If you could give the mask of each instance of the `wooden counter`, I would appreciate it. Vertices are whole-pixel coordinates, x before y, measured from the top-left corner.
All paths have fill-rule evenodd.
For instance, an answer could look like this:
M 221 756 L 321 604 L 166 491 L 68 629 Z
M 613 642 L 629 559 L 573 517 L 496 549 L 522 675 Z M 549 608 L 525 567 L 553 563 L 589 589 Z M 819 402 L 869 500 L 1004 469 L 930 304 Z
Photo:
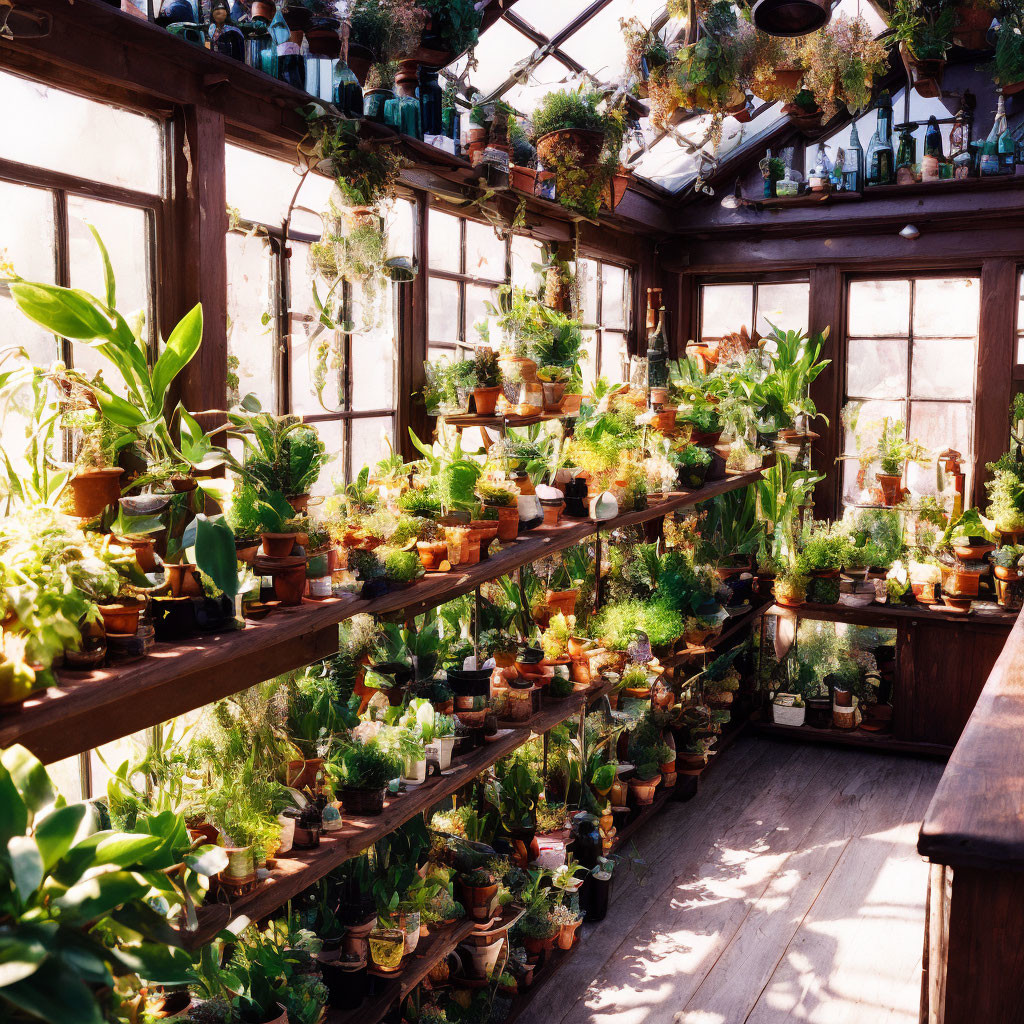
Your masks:
M 929 885 L 929 913 L 925 942 L 921 1021 L 925 1024 L 975 1024 L 986 1021 L 1015 1024 L 1024 1020 L 1024 945 L 1019 936 L 1024 916 L 1024 621 L 1019 617 L 984 687 L 929 806 L 918 840 L 918 851 L 932 863 Z

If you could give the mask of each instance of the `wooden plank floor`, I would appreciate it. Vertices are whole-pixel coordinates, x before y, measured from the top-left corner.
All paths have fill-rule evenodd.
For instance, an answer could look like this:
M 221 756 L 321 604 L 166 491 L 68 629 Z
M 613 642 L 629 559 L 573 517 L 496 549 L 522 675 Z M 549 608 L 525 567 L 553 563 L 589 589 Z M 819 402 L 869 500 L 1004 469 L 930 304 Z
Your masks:
M 607 920 L 585 928 L 582 947 L 531 1001 L 517 1024 L 777 1024 L 802 1020 L 816 1024 L 917 1024 L 927 869 L 914 848 L 920 823 L 943 768 L 939 763 L 878 753 L 787 744 L 749 736 L 728 751 L 689 804 L 671 803 L 637 838 L 636 849 L 647 869 L 620 867 Z

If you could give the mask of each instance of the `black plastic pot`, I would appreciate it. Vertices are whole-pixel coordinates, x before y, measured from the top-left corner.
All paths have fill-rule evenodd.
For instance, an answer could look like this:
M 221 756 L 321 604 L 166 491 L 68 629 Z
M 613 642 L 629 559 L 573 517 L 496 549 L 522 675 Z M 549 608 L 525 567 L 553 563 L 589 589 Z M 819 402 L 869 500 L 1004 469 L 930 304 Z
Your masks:
M 382 579 L 364 581 L 360 596 L 364 599 L 371 600 L 383 596 L 388 593 L 388 585 L 386 581 Z
M 394 662 L 389 663 L 384 663 L 368 666 L 372 671 L 387 677 L 392 678 L 397 687 L 402 687 L 409 683 L 412 678 L 412 671 L 410 667 L 402 663 Z
M 573 518 L 586 518 L 590 515 L 587 503 L 588 493 L 588 486 L 586 480 L 579 478 L 573 478 L 564 485 L 565 508 L 562 515 Z
M 382 814 L 386 789 L 366 789 L 347 787 L 341 788 L 343 810 L 349 814 L 372 816 Z
M 196 624 L 201 632 L 213 632 L 222 630 L 234 620 L 234 604 L 230 597 L 223 595 L 218 598 L 210 598 L 206 597 L 190 599 L 194 604 L 194 613 Z
M 599 878 L 589 874 L 581 888 L 581 908 L 584 912 L 584 920 L 589 923 L 600 922 L 606 917 L 610 900 L 610 893 L 613 877 Z
M 489 695 L 490 682 L 492 670 L 488 669 L 468 670 L 449 668 L 446 673 L 448 686 L 456 697 L 481 696 Z
M 517 656 L 517 661 L 523 664 L 530 665 L 534 665 L 538 664 L 543 660 L 544 654 L 542 648 L 529 646 L 521 646 Z
M 173 642 L 192 637 L 197 631 L 195 604 L 191 598 L 153 598 L 150 603 L 156 640 L 164 642 Z
M 595 867 L 602 852 L 602 845 L 597 823 L 585 820 L 574 824 L 573 829 L 573 837 L 567 847 L 575 860 L 588 869 Z
M 829 728 L 832 723 L 832 701 L 830 697 L 814 697 L 806 699 L 806 713 L 805 720 L 807 725 L 814 728 Z
M 358 1007 L 366 997 L 368 986 L 367 962 L 354 954 L 348 954 L 334 960 L 318 959 L 318 965 L 329 993 L 328 1004 L 331 1009 L 342 1010 Z

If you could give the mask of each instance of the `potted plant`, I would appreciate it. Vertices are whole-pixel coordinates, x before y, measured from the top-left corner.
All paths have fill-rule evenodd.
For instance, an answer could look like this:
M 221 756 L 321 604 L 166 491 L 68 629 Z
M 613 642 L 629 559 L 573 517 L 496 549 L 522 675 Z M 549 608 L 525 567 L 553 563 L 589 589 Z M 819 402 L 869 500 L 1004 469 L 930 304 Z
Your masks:
M 900 55 L 913 81 L 914 88 L 924 97 L 936 97 L 941 95 L 941 84 L 948 51 L 951 46 L 957 18 L 956 9 L 951 4 L 943 4 L 936 9 L 920 4 L 915 0 L 896 0 L 890 20 L 890 29 L 893 37 L 899 44 Z
M 421 555 L 418 551 L 396 549 L 388 551 L 384 558 L 384 569 L 385 577 L 391 589 L 404 589 L 410 586 L 423 576 L 425 567 L 421 560 Z
M 562 366 L 546 365 L 538 368 L 537 375 L 542 384 L 544 406 L 545 412 L 557 412 L 561 410 L 564 394 L 571 375 L 569 370 Z
M 120 480 L 124 470 L 116 465 L 117 452 L 124 446 L 123 432 L 97 410 L 92 408 L 65 415 L 66 426 L 82 430 L 82 442 L 75 460 L 75 469 L 69 481 L 74 512 L 79 518 L 90 519 L 99 515 L 108 507 L 117 503 L 121 495 Z
M 993 553 L 992 559 L 996 590 L 997 600 L 1001 607 L 1012 610 L 1020 609 L 1024 601 L 1024 545 L 1005 545 Z
M 485 346 L 477 350 L 473 363 L 475 378 L 473 393 L 474 404 L 478 415 L 489 416 L 494 414 L 497 401 L 500 391 L 501 374 L 497 354 L 490 348 Z
M 805 722 L 806 708 L 803 696 L 799 693 L 788 693 L 779 691 L 775 693 L 772 699 L 772 714 L 774 724 L 793 727 L 803 726 Z
M 626 696 L 636 699 L 648 699 L 651 694 L 651 680 L 647 668 L 640 664 L 629 664 L 623 671 L 620 682 L 621 687 Z
M 829 24 L 804 38 L 800 51 L 804 86 L 810 91 L 826 119 L 830 118 L 843 106 L 853 115 L 866 108 L 870 103 L 874 78 L 885 73 L 887 66 L 887 51 L 884 43 L 876 38 L 863 17 L 851 18 L 838 14 Z
M 786 565 L 779 568 L 773 587 L 773 593 L 777 602 L 781 605 L 788 607 L 799 607 L 806 599 L 808 580 L 807 575 L 797 567 L 792 565 Z
M 698 444 L 688 443 L 680 448 L 671 450 L 669 456 L 672 463 L 677 469 L 679 486 L 685 489 L 697 490 L 703 487 L 712 461 L 712 453 L 709 449 Z
M 977 50 L 986 49 L 988 32 L 999 9 L 999 4 L 994 0 L 956 0 L 955 5 L 956 20 L 952 41 L 966 49 Z
M 513 541 L 519 533 L 518 491 L 510 482 L 497 483 L 483 478 L 477 483 L 476 494 L 483 503 L 483 518 L 495 518 L 498 524 L 497 537 L 503 542 Z
M 545 166 L 553 170 L 570 160 L 574 167 L 585 170 L 596 166 L 605 144 L 608 125 L 607 115 L 598 110 L 602 97 L 600 92 L 580 90 L 547 93 L 533 112 L 533 130 L 538 156 Z
M 579 909 L 579 901 L 577 896 L 573 898 L 574 906 L 559 902 L 551 911 L 550 919 L 553 924 L 558 926 L 558 932 L 556 942 L 559 949 L 566 950 L 571 949 L 576 940 L 578 928 L 582 924 L 583 916 Z
M 636 759 L 636 767 L 634 773 L 629 780 L 629 791 L 632 802 L 636 805 L 641 807 L 648 806 L 653 803 L 655 790 L 661 781 L 661 776 L 658 771 L 657 756 L 654 748 L 643 747 L 630 754 Z
M 400 776 L 403 768 L 401 759 L 395 754 L 387 751 L 373 738 L 364 743 L 356 742 L 342 746 L 332 758 L 327 768 L 329 775 L 340 783 L 341 797 L 344 809 L 350 813 L 372 816 L 383 812 L 384 797 L 389 783 Z
M 908 461 L 921 461 L 926 453 L 926 449 L 917 440 L 906 439 L 904 422 L 886 417 L 883 421 L 882 431 L 874 448 L 874 455 L 879 463 L 879 472 L 875 475 L 882 489 L 883 504 L 887 507 L 894 507 L 900 503 L 903 495 L 902 480 Z
M 498 884 L 493 874 L 482 868 L 462 873 L 458 876 L 458 884 L 461 897 L 460 901 L 466 909 L 468 915 L 476 920 L 485 921 L 491 918 L 492 905 L 498 890 Z
M 1024 27 L 1024 13 L 1005 4 L 996 35 L 995 53 L 991 71 L 1004 96 L 1012 95 L 1024 89 L 1024 36 L 1021 31 Z

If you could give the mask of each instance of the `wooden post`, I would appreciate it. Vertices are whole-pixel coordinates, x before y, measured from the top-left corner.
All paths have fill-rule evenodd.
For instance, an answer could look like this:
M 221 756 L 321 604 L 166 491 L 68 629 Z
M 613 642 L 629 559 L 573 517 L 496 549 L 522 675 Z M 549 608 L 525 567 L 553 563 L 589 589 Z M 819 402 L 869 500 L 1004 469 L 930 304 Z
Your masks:
M 811 386 L 811 397 L 818 411 L 828 418 L 828 425 L 821 419 L 815 420 L 811 428 L 821 436 L 812 446 L 812 467 L 825 474 L 825 478 L 814 490 L 816 518 L 832 518 L 839 514 L 842 492 L 841 465 L 835 461 L 842 454 L 843 430 L 840 415 L 842 405 L 845 353 L 845 309 L 843 277 L 839 265 L 813 266 L 810 271 L 810 302 L 808 332 L 813 337 L 829 329 L 829 335 L 822 348 L 820 359 L 832 360 Z
M 162 329 L 165 337 L 183 315 L 198 302 L 203 306 L 204 325 L 203 342 L 197 355 L 178 378 L 178 392 L 170 401 L 181 400 L 189 410 L 200 413 L 227 408 L 227 281 L 226 248 L 227 217 L 225 171 L 225 127 L 223 115 L 206 108 L 192 106 L 177 110 L 171 127 L 170 176 L 171 237 L 164 239 L 161 280 Z M 202 426 L 208 427 L 223 421 L 221 415 L 196 416 Z
M 984 506 L 984 483 L 988 476 L 985 470 L 986 463 L 995 461 L 1007 450 L 1009 442 L 1009 407 L 1012 397 L 1014 366 L 1016 362 L 1015 322 L 1017 306 L 1017 261 L 1012 259 L 991 259 L 982 263 L 981 284 L 981 303 L 977 365 L 975 417 L 975 470 L 973 488 L 973 504 Z

